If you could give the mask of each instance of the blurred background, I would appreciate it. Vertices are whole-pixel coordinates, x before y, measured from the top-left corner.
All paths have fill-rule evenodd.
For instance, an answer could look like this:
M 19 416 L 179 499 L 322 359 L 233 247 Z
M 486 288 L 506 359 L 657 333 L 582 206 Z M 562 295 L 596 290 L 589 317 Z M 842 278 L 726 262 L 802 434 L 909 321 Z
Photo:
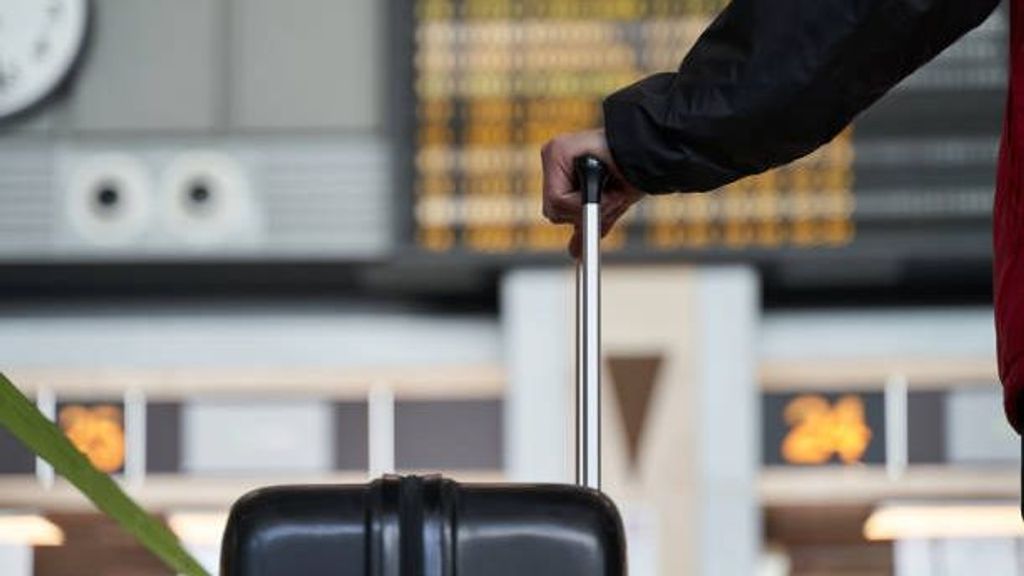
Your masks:
M 539 146 L 557 133 L 600 125 L 602 96 L 649 73 L 674 69 L 724 0 L 0 0 L 0 366 L 101 468 L 112 473 L 214 570 L 225 514 L 232 502 L 252 487 L 278 483 L 357 482 L 384 472 L 440 471 L 466 481 L 570 481 L 575 272 L 564 248 L 568 232 L 541 220 Z M 1024 534 L 1017 509 L 1019 442 L 1002 418 L 990 300 L 990 207 L 1005 83 L 1008 11 L 1000 8 L 984 25 L 896 89 L 829 145 L 798 163 L 707 195 L 653 197 L 639 206 L 605 242 L 605 476 L 627 524 L 632 575 L 640 576 L 1023 575 Z M 0 574 L 17 576 L 155 575 L 167 572 L 8 435 L 0 430 Z

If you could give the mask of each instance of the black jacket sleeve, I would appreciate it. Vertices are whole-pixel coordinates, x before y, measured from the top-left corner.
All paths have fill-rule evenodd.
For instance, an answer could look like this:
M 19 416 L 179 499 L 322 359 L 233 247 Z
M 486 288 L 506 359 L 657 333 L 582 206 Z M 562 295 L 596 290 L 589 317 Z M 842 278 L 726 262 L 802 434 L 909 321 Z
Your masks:
M 611 95 L 604 103 L 605 126 L 612 154 L 628 182 L 647 192 L 706 191 L 799 158 L 832 139 L 859 113 L 901 80 L 981 22 L 994 10 L 999 0 L 735 0 L 711 23 L 676 72 L 655 75 Z

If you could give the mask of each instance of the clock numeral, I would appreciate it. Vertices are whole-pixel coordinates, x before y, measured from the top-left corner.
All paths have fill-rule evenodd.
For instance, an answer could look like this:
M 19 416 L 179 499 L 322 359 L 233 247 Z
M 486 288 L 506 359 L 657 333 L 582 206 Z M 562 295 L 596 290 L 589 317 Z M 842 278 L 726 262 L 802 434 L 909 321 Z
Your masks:
M 34 55 L 37 60 L 44 60 L 50 52 L 51 45 L 48 39 L 44 37 L 37 40 L 33 47 Z
M 64 7 L 64 3 L 60 0 L 51 0 L 48 4 L 46 8 L 47 14 L 51 20 L 58 20 L 63 13 Z
M 19 70 L 16 66 L 8 64 L 0 63 L 0 92 L 3 92 L 10 88 L 18 78 L 19 74 Z

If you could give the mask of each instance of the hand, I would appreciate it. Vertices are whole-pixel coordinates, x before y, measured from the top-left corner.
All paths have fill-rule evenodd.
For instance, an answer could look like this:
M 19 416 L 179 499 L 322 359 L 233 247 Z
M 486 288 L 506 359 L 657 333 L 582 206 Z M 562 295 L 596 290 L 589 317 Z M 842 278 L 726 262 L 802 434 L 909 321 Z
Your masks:
M 605 236 L 630 207 L 644 196 L 643 192 L 629 185 L 614 162 L 607 143 L 604 130 L 591 130 L 558 136 L 544 146 L 541 154 L 543 170 L 543 214 L 551 222 L 557 224 L 573 224 L 574 232 L 568 248 L 573 257 L 579 257 L 581 246 L 581 192 L 578 188 L 574 173 L 574 159 L 584 154 L 593 154 L 606 164 L 610 172 L 609 180 L 601 200 L 601 237 Z

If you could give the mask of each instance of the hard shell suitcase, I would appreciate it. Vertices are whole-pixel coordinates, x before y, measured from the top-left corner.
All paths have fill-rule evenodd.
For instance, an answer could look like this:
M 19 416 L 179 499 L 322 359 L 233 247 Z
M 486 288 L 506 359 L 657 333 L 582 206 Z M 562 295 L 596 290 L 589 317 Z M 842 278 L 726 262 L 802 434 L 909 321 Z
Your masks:
M 577 173 L 583 193 L 583 249 L 577 277 L 577 485 L 463 485 L 440 477 L 386 476 L 367 485 L 280 487 L 260 489 L 241 498 L 232 509 L 222 544 L 221 575 L 231 576 L 626 576 L 625 542 L 621 520 L 613 503 L 600 492 L 600 476 L 599 203 L 606 172 L 600 161 L 590 156 L 577 160 Z

